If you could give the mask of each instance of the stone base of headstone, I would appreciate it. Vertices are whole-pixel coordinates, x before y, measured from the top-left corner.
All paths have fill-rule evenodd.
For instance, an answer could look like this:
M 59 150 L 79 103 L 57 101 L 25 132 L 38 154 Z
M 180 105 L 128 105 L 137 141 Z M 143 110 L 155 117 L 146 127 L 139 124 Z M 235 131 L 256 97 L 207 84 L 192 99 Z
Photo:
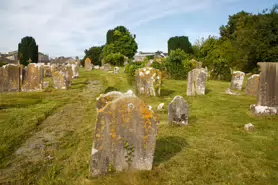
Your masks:
M 250 105 L 250 109 L 253 114 L 258 115 L 263 115 L 261 116 L 270 115 L 278 115 L 278 107 L 273 107 L 263 106 L 252 104 L 254 105 Z

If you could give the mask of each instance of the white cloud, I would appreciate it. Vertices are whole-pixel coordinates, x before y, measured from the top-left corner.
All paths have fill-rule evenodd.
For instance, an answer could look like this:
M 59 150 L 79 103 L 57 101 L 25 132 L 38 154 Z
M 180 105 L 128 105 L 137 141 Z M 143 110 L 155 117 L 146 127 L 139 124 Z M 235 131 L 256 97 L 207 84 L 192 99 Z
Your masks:
M 36 40 L 39 46 L 39 50 L 52 56 L 82 56 L 84 49 L 94 45 L 99 45 L 105 43 L 106 31 L 118 25 L 124 25 L 136 33 L 136 29 L 146 23 L 161 18 L 177 14 L 198 11 L 211 7 L 218 0 L 202 0 L 198 1 L 194 0 L 140 0 L 107 0 L 103 1 L 95 0 L 49 0 L 45 1 L 37 0 L 2 0 L 0 10 L 0 22 L 1 26 L 0 33 L 0 52 L 6 52 L 17 49 L 17 45 L 21 38 L 25 36 L 33 36 Z M 139 48 L 141 44 L 139 40 Z

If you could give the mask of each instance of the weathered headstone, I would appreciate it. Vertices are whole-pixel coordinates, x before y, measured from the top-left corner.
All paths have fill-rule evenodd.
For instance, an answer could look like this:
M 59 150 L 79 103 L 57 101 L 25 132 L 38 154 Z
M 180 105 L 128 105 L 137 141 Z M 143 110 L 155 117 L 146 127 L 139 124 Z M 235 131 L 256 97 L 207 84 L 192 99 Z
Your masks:
M 133 170 L 135 169 L 140 170 L 151 170 L 153 162 L 156 141 L 157 129 L 157 125 L 159 122 L 156 116 L 144 102 L 137 97 L 125 96 L 121 96 L 113 100 L 97 111 L 97 119 L 92 150 L 92 158 L 90 164 L 90 175 L 93 177 L 114 171 Z
M 90 59 L 91 58 L 86 58 L 85 61 L 85 71 L 91 71 L 93 67 L 92 63 Z
M 156 69 L 149 67 L 144 67 L 146 68 L 141 68 L 137 70 L 136 70 L 135 74 L 136 80 L 136 86 L 138 93 L 142 95 L 153 96 L 160 96 L 160 93 L 162 78 L 161 72 L 157 69 Z
M 38 91 L 42 91 L 43 87 L 44 71 L 43 65 L 41 64 L 31 63 L 23 69 L 22 76 L 22 84 L 21 91 L 26 92 Z
M 100 69 L 100 67 L 101 66 L 98 65 L 94 66 L 94 69 Z
M 44 81 L 46 82 L 43 82 L 43 89 L 44 89 L 48 88 L 50 83 L 48 81 Z
M 107 63 L 103 65 L 103 70 L 106 71 L 111 71 L 112 69 L 111 65 Z
M 189 111 L 189 106 L 187 102 L 186 102 L 182 96 L 175 96 L 171 103 L 169 104 L 168 113 L 168 122 L 171 124 L 175 124 L 185 126 L 183 125 L 188 125 Z
M 53 83 L 53 87 L 56 89 L 68 89 L 69 85 L 67 81 L 65 73 L 61 71 L 54 71 L 52 74 Z
M 47 65 L 45 65 L 43 66 L 44 70 L 44 77 L 51 77 L 52 75 L 51 70 L 51 66 Z
M 78 78 L 79 76 L 79 66 L 76 64 L 71 64 L 72 68 L 73 74 L 72 78 Z
M 240 71 L 235 71 L 232 73 L 231 88 L 231 89 L 236 90 L 242 90 L 243 83 L 244 81 L 245 73 Z
M 69 64 L 65 66 L 63 70 L 64 70 L 65 75 L 68 86 L 71 86 L 72 85 L 73 73 L 72 66 L 73 65 Z
M 119 73 L 120 69 L 119 67 L 114 67 L 114 73 L 117 74 Z
M 204 68 L 196 69 L 198 68 L 194 69 L 188 73 L 188 79 L 187 90 L 187 94 L 188 96 L 201 95 L 205 95 L 206 85 L 206 81 L 207 75 L 205 70 Z
M 16 92 L 20 91 L 21 81 L 20 74 L 21 76 L 21 69 L 19 65 L 12 64 L 8 64 L 1 67 L 0 68 L 0 92 Z
M 226 94 L 238 96 L 240 95 L 240 93 L 234 92 L 229 88 L 226 89 Z
M 164 103 L 160 103 L 157 108 L 158 111 L 163 111 L 164 109 Z
M 255 74 L 250 77 L 248 79 L 246 87 L 246 94 L 250 96 L 257 96 L 258 91 L 259 81 L 260 76 L 259 74 Z
M 261 73 L 260 73 L 258 90 L 257 99 L 257 104 L 255 105 L 251 105 L 250 107 L 251 111 L 255 114 L 262 115 L 269 115 L 278 114 L 278 63 L 276 62 L 261 62 L 257 64 L 261 67 L 260 68 Z

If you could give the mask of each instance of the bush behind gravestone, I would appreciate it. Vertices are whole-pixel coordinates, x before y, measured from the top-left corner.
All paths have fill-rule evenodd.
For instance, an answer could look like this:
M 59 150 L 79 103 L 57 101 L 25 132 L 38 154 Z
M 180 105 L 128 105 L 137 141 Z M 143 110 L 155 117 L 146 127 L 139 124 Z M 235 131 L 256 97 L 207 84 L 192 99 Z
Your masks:
M 211 78 L 214 79 L 219 80 L 230 81 L 232 76 L 231 73 L 230 65 L 229 64 L 227 60 L 223 59 L 217 59 L 219 60 L 214 60 L 213 63 L 213 71 L 211 73 Z
M 137 63 L 133 62 L 135 63 L 129 63 L 127 66 L 126 64 L 125 71 L 127 78 L 127 80 L 128 84 L 133 85 L 135 82 L 135 71 L 140 68 L 144 67 L 144 64 L 142 63 Z
M 124 64 L 125 59 L 124 55 L 123 55 L 120 53 L 113 53 L 111 54 L 110 54 L 104 57 L 104 62 L 107 63 L 108 63 L 114 66 L 123 66 Z

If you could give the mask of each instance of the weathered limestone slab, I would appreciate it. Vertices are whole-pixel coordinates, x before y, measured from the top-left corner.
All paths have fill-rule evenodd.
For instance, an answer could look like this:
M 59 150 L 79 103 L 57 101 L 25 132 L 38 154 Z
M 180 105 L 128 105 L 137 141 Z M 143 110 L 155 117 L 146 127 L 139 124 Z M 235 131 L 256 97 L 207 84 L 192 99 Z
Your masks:
M 136 87 L 139 94 L 149 96 L 160 96 L 160 92 L 162 80 L 162 76 L 160 71 L 157 69 L 156 69 L 149 67 L 144 67 L 146 68 L 141 68 L 137 70 L 136 70 L 135 74 L 136 80 Z
M 86 58 L 85 61 L 85 71 L 91 71 L 93 67 L 92 63 L 90 59 L 91 58 Z
M 171 103 L 169 104 L 168 113 L 168 122 L 171 124 L 183 125 L 182 126 L 188 125 L 189 111 L 189 106 L 187 102 L 186 102 L 182 96 L 175 96 Z
M 102 108 L 97 111 L 97 119 L 94 138 L 94 141 L 92 149 L 92 158 L 90 164 L 90 175 L 93 177 L 111 172 L 109 171 L 138 170 L 151 170 L 153 162 L 156 141 L 157 131 L 157 125 L 159 122 L 153 111 L 141 100 L 138 97 L 122 96 L 108 103 Z
M 107 63 L 103 65 L 103 70 L 106 71 L 111 71 L 112 69 L 111 65 Z
M 231 88 L 231 89 L 236 90 L 242 90 L 243 83 L 244 81 L 245 73 L 240 71 L 235 71 L 232 73 Z
M 120 69 L 119 67 L 114 67 L 114 73 L 117 74 L 119 73 Z
M 20 91 L 21 81 L 20 74 L 21 76 L 21 69 L 19 65 L 12 64 L 8 64 L 1 67 L 0 68 L 0 92 L 18 92 Z
M 23 69 L 22 76 L 22 84 L 21 91 L 26 92 L 38 91 L 42 91 L 43 89 L 44 70 L 43 64 L 30 63 L 30 64 Z
M 101 66 L 98 65 L 94 66 L 94 69 L 100 69 L 100 67 Z
M 73 78 L 78 78 L 79 76 L 79 66 L 76 64 L 71 64 L 72 69 L 73 73 L 72 79 Z
M 259 74 L 255 74 L 250 77 L 248 79 L 246 87 L 246 94 L 250 96 L 257 96 L 258 91 L 259 81 L 260 76 Z
M 205 95 L 206 86 L 206 82 L 207 76 L 206 72 L 204 68 L 199 68 L 201 69 L 194 69 L 188 73 L 188 77 L 187 94 L 188 96 L 203 95 Z
M 257 103 L 256 105 L 252 105 L 251 104 L 250 109 L 254 114 L 261 115 L 271 115 L 278 114 L 278 62 L 261 62 L 257 64 L 260 66 L 260 71 L 261 71 L 259 79 L 259 83 L 257 97 Z
M 47 65 L 45 65 L 43 66 L 44 70 L 44 77 L 51 77 L 52 75 L 51 70 L 51 66 Z
M 68 89 L 69 85 L 67 81 L 65 73 L 61 71 L 54 71 L 52 74 L 53 83 L 53 87 L 56 89 Z
M 163 111 L 164 110 L 164 106 L 165 104 L 164 103 L 160 103 L 157 108 L 158 111 Z
M 72 66 L 73 65 L 69 64 L 65 66 L 64 71 L 67 83 L 69 87 L 72 85 L 73 73 Z

